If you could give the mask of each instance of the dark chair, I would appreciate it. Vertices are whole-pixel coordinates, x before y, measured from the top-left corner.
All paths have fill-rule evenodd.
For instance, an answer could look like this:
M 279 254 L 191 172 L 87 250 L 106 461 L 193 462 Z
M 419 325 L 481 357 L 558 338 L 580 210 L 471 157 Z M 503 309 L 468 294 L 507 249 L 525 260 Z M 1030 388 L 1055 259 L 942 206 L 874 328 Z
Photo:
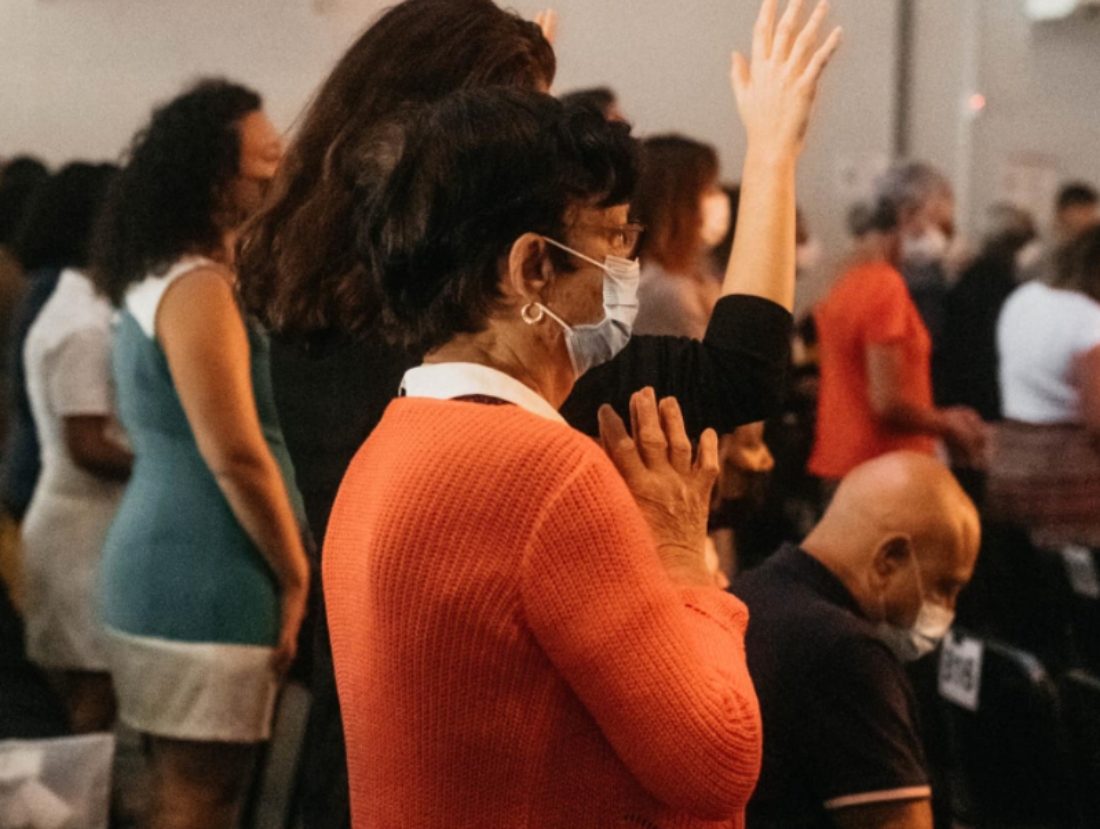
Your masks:
M 1073 670 L 1063 676 L 1060 685 L 1066 729 L 1069 739 L 1075 776 L 1077 798 L 1083 818 L 1083 826 L 1094 827 L 1100 826 L 1100 678 L 1085 671 Z
M 1011 525 L 983 522 L 981 547 L 973 578 L 959 598 L 957 621 L 960 626 L 980 635 L 1010 644 L 1035 656 L 1055 674 L 1076 664 L 1070 617 L 1073 596 L 1060 551 L 1044 550 L 1033 544 L 1027 531 Z
M 907 671 L 913 690 L 918 712 L 915 724 L 922 744 L 932 787 L 932 806 L 935 829 L 953 829 L 952 798 L 953 762 L 951 748 L 948 707 L 938 692 L 938 668 L 940 659 L 938 651 L 907 665 Z
M 940 660 L 939 690 L 945 706 L 951 756 L 951 791 L 955 818 L 966 825 L 1002 829 L 1056 829 L 1079 826 L 1074 801 L 1070 754 L 1064 732 L 1057 688 L 1044 667 L 1034 655 L 993 639 L 976 637 L 958 629 L 945 641 Z
M 34 739 L 67 736 L 71 733 L 66 710 L 40 669 L 27 659 L 24 649 L 22 621 L 10 600 L 6 585 L 0 580 L 0 740 L 13 739 Z
M 1065 606 L 1069 609 L 1069 618 L 1075 653 L 1075 667 L 1081 667 L 1100 677 L 1100 551 L 1079 546 L 1067 546 L 1056 552 L 1060 559 L 1068 586 L 1068 599 Z

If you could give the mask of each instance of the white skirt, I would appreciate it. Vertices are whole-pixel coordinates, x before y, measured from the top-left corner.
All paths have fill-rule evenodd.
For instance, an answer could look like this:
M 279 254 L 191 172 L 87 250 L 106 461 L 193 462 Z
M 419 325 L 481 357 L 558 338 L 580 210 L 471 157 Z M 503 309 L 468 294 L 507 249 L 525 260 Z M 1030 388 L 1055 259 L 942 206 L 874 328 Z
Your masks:
M 111 669 L 122 722 L 140 732 L 171 739 L 207 742 L 255 743 L 269 739 L 279 683 L 271 664 L 274 648 L 254 645 L 183 642 L 128 634 L 107 628 Z
M 24 607 L 27 657 L 46 669 L 104 672 L 109 667 L 98 599 L 98 579 L 103 543 L 115 514 L 122 491 L 120 486 L 104 484 L 96 493 L 72 495 L 59 492 L 44 478 L 36 490 L 21 529 L 25 603 Z

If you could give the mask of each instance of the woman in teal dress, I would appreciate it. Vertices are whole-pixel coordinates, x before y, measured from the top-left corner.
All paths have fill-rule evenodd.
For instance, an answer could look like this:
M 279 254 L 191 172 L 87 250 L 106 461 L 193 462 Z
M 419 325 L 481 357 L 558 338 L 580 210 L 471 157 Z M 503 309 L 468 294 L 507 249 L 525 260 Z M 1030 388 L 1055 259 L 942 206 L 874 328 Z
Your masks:
M 237 228 L 258 206 L 280 157 L 280 141 L 253 91 L 222 81 L 203 81 L 158 110 L 132 143 L 128 161 L 111 192 L 97 239 L 96 276 L 120 311 L 113 358 L 119 416 L 135 450 L 133 475 L 105 544 L 101 577 L 111 665 L 122 721 L 151 738 L 154 786 L 151 827 L 234 827 L 257 743 L 267 739 L 280 677 L 292 661 L 307 594 L 308 568 L 301 540 L 302 513 L 271 395 L 266 339 L 240 312 L 236 299 L 233 248 Z

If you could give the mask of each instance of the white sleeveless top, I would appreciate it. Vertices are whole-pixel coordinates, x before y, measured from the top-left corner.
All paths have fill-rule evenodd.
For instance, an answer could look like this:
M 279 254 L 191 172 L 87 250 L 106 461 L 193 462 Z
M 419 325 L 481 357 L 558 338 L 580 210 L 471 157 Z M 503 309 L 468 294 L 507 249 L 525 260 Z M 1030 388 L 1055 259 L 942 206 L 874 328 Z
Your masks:
M 183 258 L 176 263 L 164 274 L 151 274 L 129 288 L 125 296 L 124 306 L 132 315 L 149 338 L 154 340 L 156 315 L 160 304 L 169 287 L 181 277 L 199 268 L 208 267 L 221 270 L 225 268 L 210 258 L 195 255 Z

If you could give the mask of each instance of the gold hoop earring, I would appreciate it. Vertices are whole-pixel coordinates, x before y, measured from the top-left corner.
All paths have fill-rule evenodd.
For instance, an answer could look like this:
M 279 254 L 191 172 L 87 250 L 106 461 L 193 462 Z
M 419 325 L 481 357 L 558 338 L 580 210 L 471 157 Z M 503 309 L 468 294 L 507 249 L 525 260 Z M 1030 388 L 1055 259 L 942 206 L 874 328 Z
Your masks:
M 545 315 L 542 306 L 536 302 L 530 302 L 521 308 L 521 317 L 526 324 L 530 325 L 534 325 L 539 323 L 543 320 Z

